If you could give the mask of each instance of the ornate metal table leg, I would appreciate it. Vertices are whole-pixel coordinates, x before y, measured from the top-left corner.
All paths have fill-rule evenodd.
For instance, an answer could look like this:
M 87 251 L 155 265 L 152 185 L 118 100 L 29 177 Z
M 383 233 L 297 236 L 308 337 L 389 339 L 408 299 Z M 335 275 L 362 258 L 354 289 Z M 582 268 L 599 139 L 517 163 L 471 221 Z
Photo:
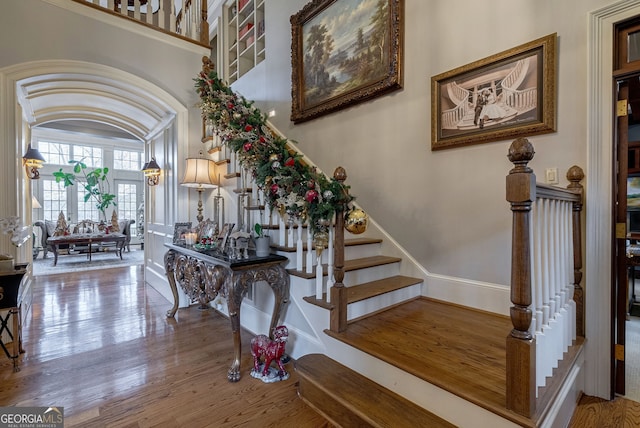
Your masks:
M 227 377 L 230 382 L 236 382 L 240 380 L 241 343 L 240 320 L 240 311 L 242 300 L 247 291 L 252 276 L 251 271 L 246 271 L 242 272 L 234 272 L 227 278 L 224 284 L 227 300 L 228 313 L 230 319 L 234 344 L 234 354 L 232 364 L 228 371 Z
M 289 301 L 290 278 L 285 268 L 281 265 L 277 265 L 269 268 L 266 272 L 266 278 L 263 278 L 268 282 L 274 294 L 275 298 L 269 332 L 269 336 L 274 339 L 273 335 L 274 329 L 278 326 L 284 306 Z
M 178 308 L 179 300 L 176 283 L 175 276 L 175 252 L 172 250 L 166 252 L 164 258 L 165 269 L 174 300 L 174 304 L 172 308 L 167 311 L 167 317 L 174 317 L 175 314 Z

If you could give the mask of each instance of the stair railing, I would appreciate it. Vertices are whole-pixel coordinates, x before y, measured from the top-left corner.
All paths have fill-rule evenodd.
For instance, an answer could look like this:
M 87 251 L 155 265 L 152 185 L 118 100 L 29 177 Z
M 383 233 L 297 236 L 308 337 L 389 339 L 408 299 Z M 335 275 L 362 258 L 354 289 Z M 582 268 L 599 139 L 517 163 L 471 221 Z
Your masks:
M 154 29 L 200 45 L 209 48 L 209 30 L 207 18 L 207 0 L 180 0 L 179 11 L 176 15 L 176 0 L 160 0 L 156 10 L 149 11 L 153 2 L 149 0 L 106 0 L 106 7 L 105 0 L 71 0 L 77 3 L 83 4 L 94 8 L 144 25 Z
M 535 174 L 527 165 L 534 156 L 533 147 L 526 138 L 514 140 L 509 150 L 508 158 L 515 166 L 507 175 L 506 198 L 510 203 L 513 214 L 512 236 L 511 299 L 513 305 L 510 311 L 513 328 L 507 338 L 506 347 L 507 355 L 506 386 L 507 408 L 527 417 L 533 417 L 537 410 L 538 388 L 544 386 L 547 378 L 553 375 L 553 369 L 558 367 L 564 354 L 579 336 L 584 334 L 583 293 L 580 284 L 582 273 L 581 227 L 582 189 L 580 182 L 584 177 L 582 170 L 574 165 L 567 174 L 570 184 L 567 189 L 537 184 Z

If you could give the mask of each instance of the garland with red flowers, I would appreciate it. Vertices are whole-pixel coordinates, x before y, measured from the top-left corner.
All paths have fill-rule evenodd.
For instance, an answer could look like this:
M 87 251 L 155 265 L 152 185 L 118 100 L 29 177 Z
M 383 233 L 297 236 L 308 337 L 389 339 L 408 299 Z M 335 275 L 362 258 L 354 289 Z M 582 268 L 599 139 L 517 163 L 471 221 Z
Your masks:
M 354 199 L 348 192 L 348 187 L 333 178 L 328 178 L 322 173 L 302 162 L 301 156 L 288 148 L 288 140 L 275 135 L 268 126 L 266 116 L 248 100 L 232 91 L 217 75 L 214 70 L 202 70 L 195 80 L 195 86 L 201 100 L 199 104 L 203 118 L 211 124 L 223 143 L 235 153 L 241 165 L 250 172 L 256 184 L 263 192 L 267 203 L 271 209 L 302 221 L 309 220 L 310 227 L 315 232 L 325 232 L 334 214 L 342 212 L 345 206 Z

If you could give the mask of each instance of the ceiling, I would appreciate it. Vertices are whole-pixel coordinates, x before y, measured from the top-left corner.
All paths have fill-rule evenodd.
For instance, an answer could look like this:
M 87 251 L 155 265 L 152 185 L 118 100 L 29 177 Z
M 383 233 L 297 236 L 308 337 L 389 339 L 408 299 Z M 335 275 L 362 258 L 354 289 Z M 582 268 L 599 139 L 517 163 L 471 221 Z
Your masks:
M 88 133 L 95 133 L 145 141 L 164 123 L 174 115 L 166 105 L 138 87 L 121 80 L 117 81 L 100 75 L 77 73 L 53 73 L 30 77 L 17 82 L 18 99 L 28 123 L 32 126 L 45 126 L 60 129 L 84 130 Z

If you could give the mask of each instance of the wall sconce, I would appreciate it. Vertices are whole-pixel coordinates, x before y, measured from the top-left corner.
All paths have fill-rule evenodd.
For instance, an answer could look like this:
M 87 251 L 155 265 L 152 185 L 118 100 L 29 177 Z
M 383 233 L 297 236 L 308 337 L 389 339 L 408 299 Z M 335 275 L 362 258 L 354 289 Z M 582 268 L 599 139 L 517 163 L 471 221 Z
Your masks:
M 39 152 L 37 149 L 32 148 L 29 143 L 28 149 L 23 158 L 23 163 L 28 177 L 33 180 L 41 178 L 38 169 L 42 167 L 45 160 L 43 156 Z
M 197 221 L 201 222 L 204 218 L 202 214 L 203 209 L 202 204 L 202 192 L 207 188 L 214 188 L 218 186 L 216 179 L 215 168 L 215 162 L 209 159 L 201 158 L 188 158 L 186 166 L 185 174 L 181 183 L 183 186 L 196 188 L 199 196 Z
M 147 184 L 150 186 L 154 186 L 158 184 L 161 171 L 161 169 L 153 156 L 150 161 L 143 166 L 142 171 L 147 179 Z

